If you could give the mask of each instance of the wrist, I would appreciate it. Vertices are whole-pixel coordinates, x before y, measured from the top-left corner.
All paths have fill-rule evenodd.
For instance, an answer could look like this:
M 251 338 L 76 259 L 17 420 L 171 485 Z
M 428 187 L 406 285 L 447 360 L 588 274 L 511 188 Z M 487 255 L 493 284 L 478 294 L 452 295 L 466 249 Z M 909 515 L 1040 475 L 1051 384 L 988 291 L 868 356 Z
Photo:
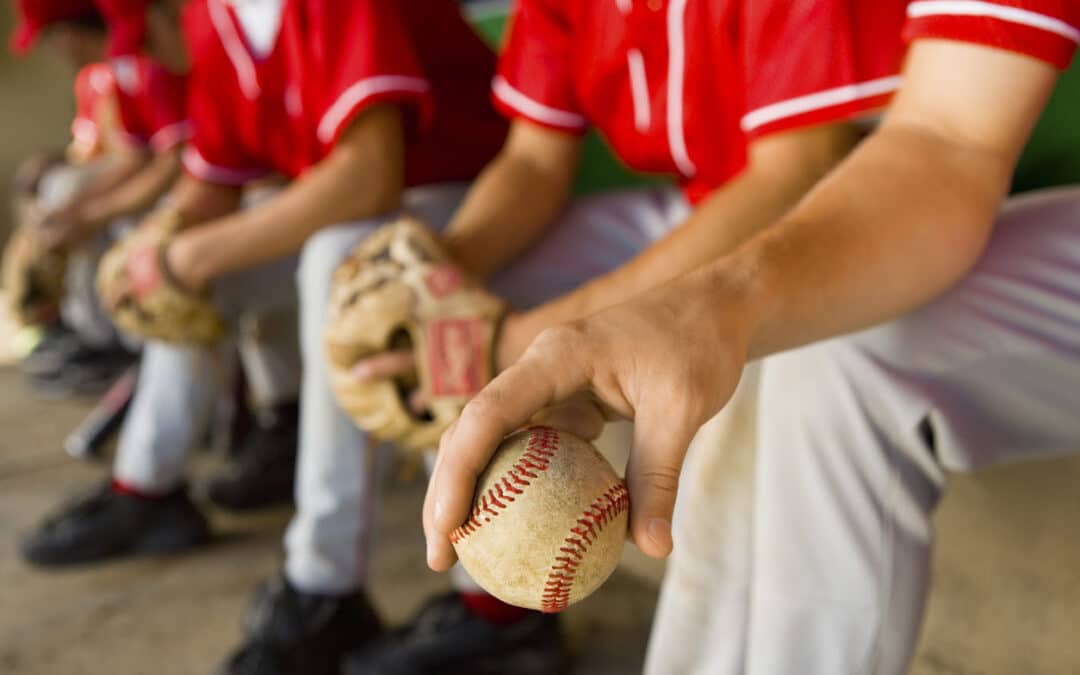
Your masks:
M 678 291 L 683 297 L 704 300 L 704 306 L 690 311 L 701 311 L 703 316 L 709 317 L 716 332 L 730 338 L 733 334 L 742 343 L 747 361 L 762 357 L 774 351 L 769 347 L 771 338 L 767 329 L 771 317 L 777 314 L 767 275 L 762 272 L 762 268 L 749 258 L 741 256 L 730 256 L 716 263 L 699 269 L 683 278 L 688 287 Z

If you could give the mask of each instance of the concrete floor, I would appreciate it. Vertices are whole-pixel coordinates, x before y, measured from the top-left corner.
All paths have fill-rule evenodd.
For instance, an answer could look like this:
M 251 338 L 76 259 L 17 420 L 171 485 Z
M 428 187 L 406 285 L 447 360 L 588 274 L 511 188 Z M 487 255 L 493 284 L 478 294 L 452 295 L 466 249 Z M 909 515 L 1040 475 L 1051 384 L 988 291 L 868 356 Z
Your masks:
M 280 563 L 280 537 L 289 514 L 286 509 L 243 518 L 213 513 L 218 539 L 210 548 L 188 556 L 113 564 L 83 571 L 45 573 L 27 568 L 16 558 L 16 535 L 29 527 L 63 495 L 100 478 L 103 469 L 70 460 L 57 449 L 64 433 L 78 420 L 85 406 L 78 403 L 41 403 L 30 400 L 15 371 L 0 369 L 0 540 L 0 675 L 191 675 L 209 673 L 239 639 L 239 621 L 249 595 L 257 581 L 275 572 Z M 956 478 L 938 516 L 940 535 L 935 561 L 936 577 L 922 644 L 912 673 L 919 675 L 1066 675 L 1080 672 L 1080 541 L 1075 535 L 1080 514 L 1080 461 L 1059 461 L 1000 469 L 974 478 Z M 577 654 L 576 674 L 623 675 L 639 671 L 655 597 L 652 585 L 621 571 L 596 596 L 566 613 L 566 628 Z M 372 589 L 380 610 L 391 623 L 406 619 L 427 594 L 444 589 L 448 582 L 424 568 L 418 518 L 422 487 L 415 482 L 386 489 L 379 524 L 380 549 L 375 561 Z M 205 474 L 213 463 L 200 459 L 195 473 Z

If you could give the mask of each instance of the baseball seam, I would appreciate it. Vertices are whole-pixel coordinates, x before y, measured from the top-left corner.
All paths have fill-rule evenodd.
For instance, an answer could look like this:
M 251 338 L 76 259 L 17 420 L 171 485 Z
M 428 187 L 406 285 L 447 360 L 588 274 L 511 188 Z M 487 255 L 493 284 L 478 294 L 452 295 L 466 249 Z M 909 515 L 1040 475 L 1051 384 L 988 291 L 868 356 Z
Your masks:
M 507 473 L 481 496 L 470 517 L 465 523 L 453 531 L 450 536 L 452 543 L 459 543 L 503 511 L 523 493 L 523 488 L 531 484 L 532 480 L 538 478 L 540 473 L 547 470 L 558 446 L 559 437 L 557 431 L 543 427 L 533 427 L 529 429 L 532 434 L 520 459 L 509 469 Z
M 583 513 L 566 538 L 551 568 L 541 599 L 541 610 L 546 613 L 559 612 L 567 608 L 577 571 L 589 549 L 604 528 L 622 513 L 629 509 L 629 495 L 625 484 L 620 481 L 597 498 Z

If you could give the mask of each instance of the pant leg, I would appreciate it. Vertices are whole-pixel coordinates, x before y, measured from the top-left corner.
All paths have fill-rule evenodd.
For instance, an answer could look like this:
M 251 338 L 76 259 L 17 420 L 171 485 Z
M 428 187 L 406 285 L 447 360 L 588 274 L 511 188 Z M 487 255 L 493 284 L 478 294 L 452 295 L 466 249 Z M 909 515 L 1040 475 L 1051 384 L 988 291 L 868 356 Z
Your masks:
M 138 382 L 130 409 L 120 436 L 114 470 L 114 479 L 141 491 L 152 494 L 167 492 L 182 482 L 188 453 L 207 428 L 216 402 L 222 391 L 232 340 L 227 340 L 212 349 L 148 340 L 144 346 Z M 215 301 L 223 315 L 236 327 L 247 313 L 273 314 L 295 310 L 295 256 L 224 277 L 215 284 Z M 276 363 L 272 354 L 276 350 L 284 351 L 287 365 L 289 350 L 295 352 L 296 347 L 287 341 L 296 334 L 286 329 L 243 336 L 250 350 L 259 351 L 263 372 L 254 373 L 254 381 L 265 383 L 268 389 L 257 393 L 272 397 L 275 386 L 287 390 L 289 377 L 298 378 L 298 373 Z
M 160 494 L 170 491 L 182 482 L 188 453 L 208 423 L 217 394 L 221 389 L 219 361 L 221 353 L 196 347 L 185 347 L 149 340 L 144 347 L 138 382 L 127 418 L 119 439 L 113 474 L 116 480 L 147 494 Z
M 741 673 L 745 660 L 745 630 L 748 616 L 751 572 L 751 540 L 760 366 L 751 364 L 743 374 L 739 387 L 726 408 L 700 429 L 691 446 L 683 470 L 673 526 L 674 550 L 668 560 L 649 642 L 644 673 L 651 675 L 687 674 L 701 672 L 716 675 Z
M 323 349 L 323 330 L 327 314 L 333 272 L 349 251 L 393 216 L 382 218 L 327 228 L 312 236 L 303 249 L 298 275 L 301 310 L 300 338 L 304 368 L 301 395 L 300 445 L 296 492 L 297 510 L 286 535 L 286 575 L 293 584 L 307 592 L 344 593 L 361 586 L 366 576 L 376 499 L 376 454 L 374 445 L 338 406 L 331 389 Z M 438 229 L 445 225 L 464 194 L 464 186 L 411 190 L 406 196 L 406 205 Z
M 768 415 L 760 420 L 750 625 L 746 673 L 753 675 L 897 675 L 906 672 L 918 635 L 927 588 L 932 530 L 930 516 L 942 488 L 944 468 L 972 469 L 1000 461 L 1056 455 L 1080 450 L 1080 231 L 1080 189 L 1041 192 L 1012 200 L 1003 211 L 986 253 L 969 276 L 941 298 L 897 321 L 849 337 L 832 340 L 772 358 L 765 363 L 761 402 Z
M 552 226 L 539 242 L 491 280 L 491 288 L 519 308 L 528 308 L 572 291 L 589 280 L 609 272 L 629 261 L 652 243 L 662 238 L 689 215 L 689 206 L 677 188 L 654 187 L 609 192 L 575 200 Z

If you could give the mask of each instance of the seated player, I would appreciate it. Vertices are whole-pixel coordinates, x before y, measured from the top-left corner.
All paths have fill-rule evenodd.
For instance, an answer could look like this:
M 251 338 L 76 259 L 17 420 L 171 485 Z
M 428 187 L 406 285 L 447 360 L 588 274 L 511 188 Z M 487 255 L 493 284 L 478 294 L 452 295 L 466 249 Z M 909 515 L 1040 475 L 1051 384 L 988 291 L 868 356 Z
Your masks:
M 105 62 L 106 25 L 90 0 L 18 0 L 16 8 L 20 22 L 12 39 L 12 49 L 22 55 L 39 40 L 80 73 L 76 80 L 78 114 L 72 125 L 74 139 L 67 162 L 56 164 L 36 183 L 45 188 L 45 219 L 34 227 L 46 249 L 62 249 L 68 252 L 66 293 L 62 303 L 62 322 L 46 332 L 46 338 L 24 365 L 38 386 L 56 393 L 62 390 L 80 391 L 105 384 L 132 359 L 119 342 L 92 289 L 98 259 L 125 220 L 150 208 L 179 174 L 181 147 L 188 134 L 183 79 L 170 74 L 143 56 Z
M 189 79 L 189 107 L 195 134 L 184 157 L 185 175 L 169 197 L 187 227 L 172 238 L 162 257 L 174 287 L 186 287 L 189 295 L 206 292 L 222 316 L 300 301 L 304 364 L 296 514 L 287 534 L 284 575 L 259 589 L 245 642 L 224 667 L 226 673 L 336 673 L 341 655 L 377 635 L 379 625 L 363 590 L 369 553 L 375 477 L 373 449 L 332 399 L 323 358 L 322 333 L 332 272 L 354 245 L 407 208 L 439 227 L 458 205 L 466 184 L 496 154 L 507 129 L 487 97 L 495 57 L 464 21 L 454 0 L 224 3 L 220 0 L 103 1 L 115 48 L 123 54 L 141 50 Z M 149 442 L 122 447 L 115 474 L 124 497 L 111 492 L 109 511 L 138 498 L 163 515 L 119 547 L 127 554 L 142 550 L 151 531 L 164 539 L 179 531 L 195 534 L 201 518 L 181 487 L 186 447 L 165 447 Z M 208 350 L 151 340 L 146 346 L 147 362 L 133 411 L 163 426 L 214 368 Z M 292 178 L 288 186 L 262 204 L 238 211 L 240 187 L 274 171 Z M 95 527 L 81 530 L 92 541 Z
M 56 395 L 58 389 L 108 383 L 119 366 L 127 366 L 132 359 L 126 348 L 119 347 L 111 321 L 100 307 L 94 281 L 101 255 L 122 230 L 130 228 L 138 216 L 153 208 L 180 174 L 180 152 L 191 131 L 187 116 L 185 76 L 171 72 L 143 54 L 107 55 L 107 28 L 103 17 L 91 0 L 21 0 L 17 5 L 21 22 L 13 38 L 13 47 L 22 54 L 39 39 L 73 66 L 83 67 L 76 80 L 78 113 L 72 125 L 74 141 L 69 149 L 69 162 L 53 169 L 37 180 L 49 202 L 43 221 L 35 224 L 35 231 L 48 248 L 67 251 L 68 268 L 62 313 L 65 320 L 48 332 L 41 346 L 26 361 L 36 386 Z M 233 449 L 238 465 L 209 483 L 209 495 L 217 503 L 230 508 L 253 508 L 290 499 L 294 474 L 299 374 L 294 310 L 251 317 L 243 326 L 236 344 L 249 387 L 254 423 Z M 197 410 L 191 418 L 173 413 L 174 424 L 154 426 L 136 415 L 121 441 L 121 455 L 139 453 L 126 448 L 147 443 L 184 448 L 205 424 L 191 425 L 191 420 L 208 420 L 218 388 L 204 386 L 202 394 L 188 403 Z M 81 184 L 81 190 L 56 196 L 57 184 Z M 61 550 L 37 559 L 68 558 Z
M 1018 157 L 1054 86 L 1058 70 L 1066 68 L 1080 40 L 1080 12 L 1074 2 L 910 2 L 904 34 L 910 43 L 903 86 L 878 129 L 792 212 L 730 254 L 626 303 L 549 331 L 533 342 L 524 356 L 476 397 L 444 438 L 424 509 L 430 563 L 443 570 L 454 558 L 446 535 L 466 516 L 476 475 L 502 436 L 546 406 L 563 403 L 578 391 L 590 391 L 610 413 L 636 420 L 636 441 L 629 469 L 632 537 L 642 550 L 658 557 L 686 544 L 668 534 L 683 457 L 696 426 L 725 405 L 746 361 L 786 351 L 764 361 L 759 405 L 769 413 L 760 422 L 747 623 L 733 631 L 711 631 L 702 640 L 737 654 L 735 660 L 707 650 L 687 671 L 716 673 L 838 675 L 905 673 L 917 640 L 928 585 L 933 509 L 943 491 L 946 470 L 973 470 L 1000 461 L 1076 453 L 1080 436 L 1077 408 L 1080 385 L 1080 190 L 1064 188 L 1017 196 L 1002 204 Z M 651 660 L 649 672 L 670 673 L 670 664 Z
M 660 284 L 734 248 L 788 210 L 854 146 L 861 134 L 857 122 L 882 106 L 898 84 L 903 8 L 899 4 L 822 2 L 796 12 L 787 2 L 574 2 L 567 0 L 520 0 L 492 90 L 497 105 L 513 121 L 507 143 L 479 179 L 447 229 L 445 240 L 462 264 L 521 310 L 502 321 L 494 349 L 496 366 L 506 368 L 544 328 L 588 316 Z M 515 672 L 553 672 L 557 665 L 539 642 L 511 644 L 532 625 L 553 625 L 553 619 L 505 606 L 459 578 L 460 593 L 430 602 L 411 625 L 394 633 L 353 660 L 354 672 L 441 673 L 436 663 L 468 657 L 466 672 L 495 672 L 510 662 Z M 579 199 L 570 196 L 585 131 L 597 128 L 620 159 L 633 168 L 666 176 L 675 185 L 634 189 Z M 365 381 L 397 375 L 412 367 L 412 353 L 388 353 L 361 363 L 356 369 Z M 743 607 L 725 608 L 736 625 L 746 620 Z

